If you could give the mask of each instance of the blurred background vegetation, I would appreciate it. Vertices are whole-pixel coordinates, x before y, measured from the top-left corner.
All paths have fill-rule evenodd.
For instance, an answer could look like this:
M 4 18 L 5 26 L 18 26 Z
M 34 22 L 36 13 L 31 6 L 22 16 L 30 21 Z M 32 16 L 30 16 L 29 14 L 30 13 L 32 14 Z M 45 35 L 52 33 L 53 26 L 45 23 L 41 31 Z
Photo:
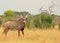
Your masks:
M 4 15 L 0 15 L 0 26 L 4 26 L 4 23 L 7 21 L 15 21 L 19 18 L 20 18 L 21 15 L 25 16 L 28 15 L 26 23 L 26 27 L 29 29 L 33 28 L 46 29 L 54 28 L 55 25 L 58 25 L 60 30 L 60 19 L 59 21 L 60 17 L 60 16 L 58 16 L 51 12 L 48 12 L 48 10 L 44 10 L 40 9 L 40 13 L 38 14 L 33 15 L 30 13 L 26 11 L 19 12 L 11 10 L 8 10 L 4 12 Z

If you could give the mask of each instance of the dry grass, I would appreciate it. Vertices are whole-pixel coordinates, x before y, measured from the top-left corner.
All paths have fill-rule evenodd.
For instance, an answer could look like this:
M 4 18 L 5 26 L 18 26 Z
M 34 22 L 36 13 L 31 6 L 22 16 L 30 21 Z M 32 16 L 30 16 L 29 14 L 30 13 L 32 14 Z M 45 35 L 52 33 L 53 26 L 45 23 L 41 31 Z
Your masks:
M 6 37 L 3 35 L 2 34 L 3 29 L 1 27 L 0 30 L 0 43 L 60 43 L 60 31 L 58 30 L 40 30 L 36 29 L 35 31 L 33 30 L 31 30 L 25 29 L 25 35 L 23 37 L 22 33 L 19 39 L 17 36 L 17 31 L 10 31 L 8 32 L 8 36 Z

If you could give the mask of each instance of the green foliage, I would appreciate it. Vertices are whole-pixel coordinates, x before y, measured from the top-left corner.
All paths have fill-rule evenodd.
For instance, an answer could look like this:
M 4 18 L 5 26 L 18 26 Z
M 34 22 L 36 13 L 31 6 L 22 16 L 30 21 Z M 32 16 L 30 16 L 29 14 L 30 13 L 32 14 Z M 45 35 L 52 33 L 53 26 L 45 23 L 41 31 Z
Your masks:
M 49 15 L 42 15 L 41 18 L 42 27 L 48 28 L 51 27 L 52 21 L 52 17 Z
M 2 20 L 0 18 L 0 27 L 2 24 Z
M 8 10 L 4 12 L 5 15 L 8 20 L 11 20 L 13 17 L 14 16 L 14 13 L 16 14 L 16 17 L 23 15 L 25 17 L 28 14 L 30 17 L 27 18 L 27 22 L 26 22 L 26 25 L 27 27 L 30 28 L 30 27 L 36 27 L 36 28 L 50 28 L 53 25 L 54 26 L 54 24 L 52 24 L 52 21 L 56 16 L 54 14 L 53 15 L 49 15 L 49 14 L 37 14 L 37 15 L 32 15 L 32 17 L 29 12 L 23 11 L 23 12 L 14 12 L 12 10 Z M 30 18 L 31 17 L 31 19 Z M 17 15 L 18 14 L 18 15 Z M 31 21 L 30 20 L 31 20 Z
M 58 25 L 59 27 L 59 31 L 60 29 L 60 23 Z
M 30 13 L 26 11 L 21 11 L 23 12 L 15 12 L 16 14 L 23 15 L 24 16 L 28 14 L 29 16 L 30 14 Z
M 28 22 L 26 24 L 29 29 L 30 27 L 30 22 L 26 21 Z
M 37 28 L 50 28 L 52 24 L 52 16 L 51 15 L 41 14 L 37 14 L 39 15 L 35 15 L 33 21 L 34 26 Z
M 12 19 L 14 15 L 14 12 L 12 10 L 8 10 L 4 12 L 5 15 L 8 20 Z
M 33 23 L 36 28 L 41 28 L 41 24 L 38 17 L 36 17 L 33 19 Z
M 27 21 L 26 24 L 27 27 L 30 28 L 30 25 L 31 21 L 30 23 L 31 18 L 29 17 L 25 20 Z

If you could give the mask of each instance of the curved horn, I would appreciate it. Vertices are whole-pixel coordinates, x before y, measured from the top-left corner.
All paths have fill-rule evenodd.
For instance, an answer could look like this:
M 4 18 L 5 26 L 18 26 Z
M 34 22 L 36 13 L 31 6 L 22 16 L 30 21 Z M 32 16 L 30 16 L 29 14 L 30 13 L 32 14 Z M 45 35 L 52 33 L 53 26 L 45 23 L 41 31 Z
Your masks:
M 27 18 L 29 16 L 27 15 L 24 17 Z

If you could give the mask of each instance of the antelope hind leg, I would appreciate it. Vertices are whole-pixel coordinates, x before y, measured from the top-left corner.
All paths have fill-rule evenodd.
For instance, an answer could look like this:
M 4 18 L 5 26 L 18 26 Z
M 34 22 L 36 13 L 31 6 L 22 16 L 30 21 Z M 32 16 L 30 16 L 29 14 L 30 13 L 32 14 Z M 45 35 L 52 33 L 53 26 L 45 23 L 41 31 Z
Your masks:
M 4 33 L 6 37 L 9 30 L 9 28 L 5 28 L 2 33 L 3 35 Z

